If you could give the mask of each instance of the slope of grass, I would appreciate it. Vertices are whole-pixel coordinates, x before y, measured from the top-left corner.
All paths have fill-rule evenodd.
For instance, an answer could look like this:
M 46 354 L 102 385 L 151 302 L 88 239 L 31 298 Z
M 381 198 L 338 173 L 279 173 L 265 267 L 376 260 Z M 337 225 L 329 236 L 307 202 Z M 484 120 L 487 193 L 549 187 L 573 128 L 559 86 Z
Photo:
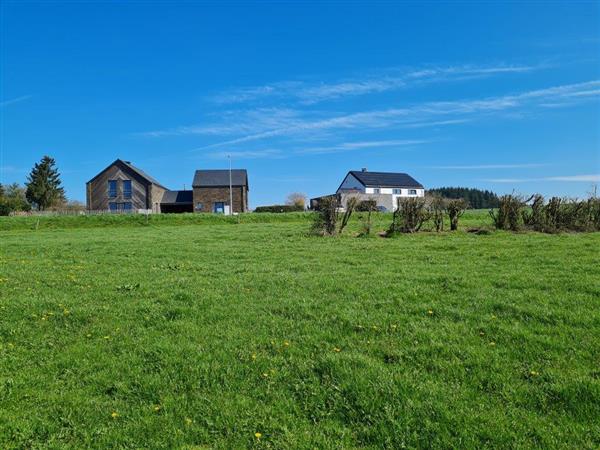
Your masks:
M 225 224 L 2 231 L 0 239 L 0 448 L 399 448 L 404 447 L 483 448 L 598 448 L 600 444 L 600 234 L 543 235 L 534 233 L 474 235 L 465 232 L 403 236 L 396 239 L 319 238 L 306 236 L 307 222 Z
M 213 214 L 195 214 L 191 213 L 179 214 L 151 214 L 147 216 L 140 214 L 119 214 L 83 215 L 57 215 L 0 217 L 0 231 L 19 230 L 31 230 L 81 228 L 128 227 L 190 225 L 213 225 L 259 223 L 280 223 L 301 222 L 308 223 L 312 220 L 314 213 L 310 212 L 295 212 L 293 213 L 246 213 L 235 216 L 229 216 Z M 487 210 L 468 210 L 460 221 L 463 226 L 491 224 Z M 392 213 L 373 213 L 372 220 L 376 227 L 387 228 L 392 220 Z M 357 222 L 367 213 L 355 213 L 354 217 Z

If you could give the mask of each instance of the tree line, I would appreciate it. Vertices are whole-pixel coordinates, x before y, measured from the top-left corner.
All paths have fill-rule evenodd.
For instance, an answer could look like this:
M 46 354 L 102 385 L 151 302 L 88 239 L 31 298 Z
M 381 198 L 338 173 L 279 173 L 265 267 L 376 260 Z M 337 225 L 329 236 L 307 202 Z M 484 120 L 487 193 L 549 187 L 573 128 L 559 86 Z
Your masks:
M 436 194 L 447 199 L 463 199 L 469 204 L 470 208 L 477 209 L 484 209 L 497 208 L 499 204 L 499 199 L 497 195 L 490 191 L 473 188 L 457 187 L 441 187 L 428 190 L 427 194 Z
M 42 211 L 54 208 L 83 207 L 77 202 L 67 202 L 64 190 L 60 178 L 60 174 L 56 166 L 55 160 L 49 156 L 44 156 L 38 164 L 36 162 L 30 173 L 24 186 L 14 183 L 7 185 L 0 184 L 0 215 L 8 215 L 13 212 L 28 211 L 34 210 Z

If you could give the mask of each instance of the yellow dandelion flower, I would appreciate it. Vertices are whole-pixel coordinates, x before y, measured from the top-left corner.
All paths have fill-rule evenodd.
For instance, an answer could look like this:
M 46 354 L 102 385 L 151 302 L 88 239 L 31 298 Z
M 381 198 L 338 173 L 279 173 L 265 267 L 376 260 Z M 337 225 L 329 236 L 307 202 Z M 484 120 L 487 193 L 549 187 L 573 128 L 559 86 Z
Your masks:
M 391 327 L 392 329 L 396 329 L 397 327 L 397 325 L 396 324 L 392 324 Z
M 531 372 L 530 370 L 530 375 L 535 377 L 536 376 L 540 375 L 539 374 L 537 371 L 533 370 Z
M 284 341 L 284 346 L 288 346 L 291 344 L 287 341 Z
M 191 425 L 193 422 L 191 418 L 185 418 L 185 421 L 187 425 Z
M 431 315 L 433 315 L 433 310 L 429 309 L 431 310 L 428 310 L 428 314 Z
M 263 435 L 259 432 L 256 432 L 254 435 L 256 439 L 260 439 L 262 436 Z
M 337 347 L 335 347 L 334 346 L 333 351 L 337 352 L 341 352 L 341 349 Z
M 111 415 L 112 418 L 114 419 L 118 417 L 120 415 L 116 412 L 112 412 Z
M 268 373 L 262 373 L 262 377 L 267 378 L 269 376 Z
M 161 407 L 160 405 L 155 405 L 153 409 L 157 412 L 160 411 Z
M 255 354 L 257 353 L 253 353 L 251 356 L 252 360 L 256 360 L 257 355 Z
M 67 309 L 66 308 L 63 312 L 64 315 L 66 315 L 70 314 L 70 311 Z

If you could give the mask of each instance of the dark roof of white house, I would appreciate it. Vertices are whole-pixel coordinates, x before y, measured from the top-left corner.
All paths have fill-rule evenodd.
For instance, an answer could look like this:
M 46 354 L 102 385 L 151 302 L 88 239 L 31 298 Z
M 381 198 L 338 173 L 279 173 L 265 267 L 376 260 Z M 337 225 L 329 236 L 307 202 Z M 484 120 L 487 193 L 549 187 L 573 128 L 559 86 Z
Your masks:
M 353 175 L 358 181 L 366 187 L 376 186 L 385 187 L 400 187 L 423 188 L 421 184 L 408 174 L 403 173 L 373 172 L 362 170 L 364 171 L 350 171 L 349 174 Z
M 230 184 L 230 171 L 227 169 L 223 170 L 196 170 L 192 185 L 194 188 L 199 187 L 228 187 Z M 248 186 L 248 182 L 247 171 L 244 169 L 231 169 L 231 182 L 232 186 Z
M 162 199 L 161 204 L 189 204 L 193 203 L 193 190 L 180 190 L 178 191 L 165 191 Z

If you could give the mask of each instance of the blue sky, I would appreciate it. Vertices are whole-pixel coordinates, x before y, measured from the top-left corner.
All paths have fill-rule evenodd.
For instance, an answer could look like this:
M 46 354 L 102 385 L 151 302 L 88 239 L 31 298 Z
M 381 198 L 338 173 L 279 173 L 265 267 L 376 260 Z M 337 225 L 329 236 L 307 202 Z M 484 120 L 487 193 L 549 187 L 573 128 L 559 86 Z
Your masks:
M 24 182 L 30 167 L 46 153 L 56 158 L 69 199 L 85 200 L 85 182 L 116 158 L 128 159 L 172 189 L 190 188 L 194 169 L 227 167 L 227 153 L 232 155 L 234 167 L 249 169 L 251 206 L 281 202 L 289 192 L 300 191 L 312 197 L 334 191 L 348 170 L 361 169 L 408 172 L 428 187 L 454 185 L 484 188 L 496 191 L 582 196 L 600 179 L 600 2 L 366 3 L 207 3 L 203 2 L 35 3 L 2 1 L 1 8 L 0 105 L 1 183 Z

